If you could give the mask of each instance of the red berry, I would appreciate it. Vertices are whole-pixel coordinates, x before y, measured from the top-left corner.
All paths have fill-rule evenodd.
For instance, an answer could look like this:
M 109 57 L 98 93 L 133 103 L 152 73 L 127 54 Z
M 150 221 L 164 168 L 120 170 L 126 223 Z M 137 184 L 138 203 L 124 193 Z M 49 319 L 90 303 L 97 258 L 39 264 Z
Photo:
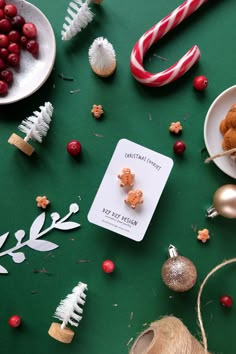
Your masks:
M 31 39 L 36 37 L 37 35 L 37 30 L 36 26 L 32 23 L 28 22 L 29 23 L 25 23 L 22 28 L 23 33 L 27 38 L 31 38 Z
M 3 19 L 5 16 L 3 9 L 0 9 L 0 19 Z
M 5 48 L 0 48 L 0 57 L 5 60 L 7 59 L 8 55 L 9 54 L 7 49 Z
M 1 80 L 0 81 L 0 94 L 6 94 L 8 91 L 8 85 L 5 81 Z
M 8 47 L 8 48 L 9 53 L 14 53 L 19 54 L 20 52 L 20 46 L 16 43 L 10 43 Z
M 231 297 L 227 295 L 224 295 L 220 297 L 220 301 L 221 305 L 226 307 L 229 308 L 232 306 L 233 302 L 232 298 Z
M 4 34 L 0 34 L 0 47 L 5 47 L 5 49 L 8 45 L 9 41 L 8 36 Z
M 9 325 L 14 328 L 16 328 L 20 326 L 21 322 L 21 318 L 17 315 L 13 315 L 13 317 L 12 315 L 8 321 Z
M 208 79 L 204 76 L 198 76 L 194 79 L 193 84 L 194 88 L 199 91 L 201 91 L 207 88 L 208 84 Z
M 39 45 L 37 41 L 35 40 L 29 40 L 26 45 L 26 47 L 27 51 L 31 53 L 31 54 L 36 56 L 37 54 L 38 56 L 39 49 Z
M 13 74 L 10 70 L 6 69 L 4 71 L 3 69 L 0 73 L 0 77 L 9 84 L 12 83 L 13 79 Z
M 7 16 L 12 18 L 13 17 L 17 15 L 17 7 L 13 4 L 9 4 L 11 3 L 7 4 L 4 7 L 4 11 L 6 15 Z
M 102 264 L 102 268 L 105 273 L 112 273 L 114 270 L 115 266 L 113 261 L 109 260 L 105 260 Z
M 1 58 L 0 59 L 0 70 L 2 70 L 6 68 L 6 64 L 4 60 Z
M 0 32 L 3 33 L 7 33 L 11 30 L 12 26 L 12 25 L 9 19 L 5 18 L 4 18 L 0 20 Z
M 20 61 L 20 57 L 19 54 L 15 53 L 10 53 L 8 56 L 7 60 L 9 63 L 11 65 L 15 67 L 19 65 Z
M 17 30 L 21 30 L 24 24 L 25 24 L 25 20 L 24 17 L 20 16 L 21 15 L 17 15 L 12 18 L 11 19 L 12 28 Z
M 23 47 L 26 47 L 28 40 L 29 39 L 25 36 L 23 34 L 20 38 L 20 42 Z
M 80 154 L 81 150 L 81 146 L 80 142 L 76 140 L 74 140 L 70 141 L 67 145 L 67 150 L 71 155 L 76 156 Z
M 5 4 L 5 0 L 0 0 L 0 7 L 1 9 L 5 7 L 3 6 L 7 5 Z
M 185 143 L 183 141 L 179 140 L 175 142 L 173 146 L 173 149 L 176 154 L 181 154 L 185 151 L 186 147 Z
M 17 43 L 20 41 L 20 34 L 19 32 L 15 30 L 11 30 L 8 34 L 8 38 L 10 42 Z

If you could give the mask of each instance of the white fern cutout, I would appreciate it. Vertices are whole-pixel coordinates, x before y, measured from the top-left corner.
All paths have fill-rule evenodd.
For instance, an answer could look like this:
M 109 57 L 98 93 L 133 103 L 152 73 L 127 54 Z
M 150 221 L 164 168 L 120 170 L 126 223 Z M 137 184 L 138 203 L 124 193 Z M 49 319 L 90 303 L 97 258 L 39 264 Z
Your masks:
M 18 129 L 26 134 L 24 141 L 28 141 L 31 139 L 35 140 L 41 143 L 42 142 L 42 138 L 47 135 L 47 133 L 53 112 L 53 107 L 51 103 L 47 101 L 44 105 L 39 107 L 40 111 L 34 111 L 32 116 L 29 117 L 22 121 L 22 122 L 18 127 Z
M 112 45 L 107 39 L 102 37 L 97 37 L 94 41 L 90 47 L 88 52 L 90 65 L 94 68 L 100 71 L 105 70 L 110 67 L 113 66 L 116 61 L 116 54 L 114 49 Z
M 62 321 L 61 328 L 64 329 L 69 322 L 72 326 L 73 326 L 77 327 L 82 318 L 81 314 L 83 313 L 83 309 L 78 305 L 84 305 L 86 298 L 85 290 L 88 290 L 87 284 L 85 284 L 81 282 L 79 282 L 77 286 L 73 289 L 71 294 L 67 295 L 65 299 L 61 301 L 55 312 L 54 317 Z
M 65 21 L 63 25 L 63 30 L 61 31 L 62 39 L 63 40 L 69 40 L 73 37 L 79 32 L 87 26 L 89 22 L 91 22 L 94 16 L 89 7 L 91 0 L 87 0 L 84 2 L 81 0 L 74 0 L 69 3 L 69 5 L 67 9 L 68 16 L 65 17 Z

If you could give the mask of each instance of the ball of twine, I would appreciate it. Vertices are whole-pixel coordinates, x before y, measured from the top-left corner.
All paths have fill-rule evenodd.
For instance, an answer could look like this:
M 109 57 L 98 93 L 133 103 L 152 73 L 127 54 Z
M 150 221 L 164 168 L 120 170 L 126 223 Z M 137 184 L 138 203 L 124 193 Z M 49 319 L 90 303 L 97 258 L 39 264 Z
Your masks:
M 229 264 L 236 262 L 236 257 L 225 261 L 213 268 L 207 275 L 200 286 L 197 299 L 197 316 L 202 338 L 201 342 L 194 337 L 180 319 L 173 316 L 167 316 L 150 324 L 149 328 L 142 332 L 135 341 L 130 350 L 130 354 L 209 354 L 206 333 L 203 324 L 201 310 L 201 297 L 204 287 L 209 279 L 216 271 Z

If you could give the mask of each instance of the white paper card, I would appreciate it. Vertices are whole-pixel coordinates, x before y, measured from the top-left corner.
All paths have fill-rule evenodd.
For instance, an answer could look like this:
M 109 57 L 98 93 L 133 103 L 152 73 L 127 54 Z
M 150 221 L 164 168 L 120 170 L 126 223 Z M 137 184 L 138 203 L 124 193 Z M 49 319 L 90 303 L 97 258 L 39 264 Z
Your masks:
M 154 212 L 170 173 L 173 166 L 173 160 L 170 158 L 126 139 L 121 139 L 118 143 L 101 183 L 88 214 L 88 219 L 90 222 L 136 241 L 141 241 L 145 234 Z M 143 193 L 143 203 L 136 206 L 133 210 L 130 205 L 124 202 L 129 190 L 135 190 L 140 188 Z M 129 167 L 135 175 L 134 184 L 132 187 L 126 186 L 120 188 L 120 180 L 118 177 L 124 167 Z

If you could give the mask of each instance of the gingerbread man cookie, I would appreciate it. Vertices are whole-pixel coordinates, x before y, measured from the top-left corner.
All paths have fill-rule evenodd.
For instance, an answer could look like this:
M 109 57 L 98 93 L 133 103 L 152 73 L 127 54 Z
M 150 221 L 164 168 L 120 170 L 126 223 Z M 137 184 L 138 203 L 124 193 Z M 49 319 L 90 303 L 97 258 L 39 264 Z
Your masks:
M 124 202 L 130 204 L 131 208 L 135 209 L 138 204 L 142 204 L 143 202 L 143 198 L 142 200 L 143 193 L 142 191 L 138 189 L 139 190 L 133 190 L 129 191 L 127 196 Z
M 134 179 L 135 175 L 133 174 L 129 168 L 123 168 L 122 171 L 122 173 L 118 175 L 118 177 L 120 180 L 120 186 L 123 187 L 128 185 L 129 186 L 133 186 L 134 184 Z

